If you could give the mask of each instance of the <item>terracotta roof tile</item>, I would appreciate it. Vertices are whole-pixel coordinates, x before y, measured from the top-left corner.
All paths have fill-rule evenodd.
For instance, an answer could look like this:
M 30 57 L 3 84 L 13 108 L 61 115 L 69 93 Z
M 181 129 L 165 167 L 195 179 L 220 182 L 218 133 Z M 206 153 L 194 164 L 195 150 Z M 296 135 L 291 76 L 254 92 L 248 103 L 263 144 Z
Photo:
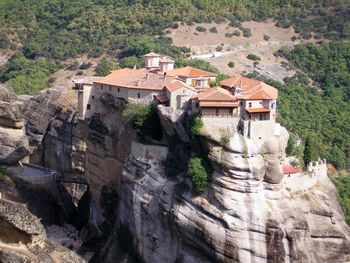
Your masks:
M 216 74 L 199 69 L 188 66 L 186 67 L 180 68 L 172 70 L 167 72 L 167 75 L 172 76 L 176 76 L 193 77 L 199 77 L 203 76 L 210 77 L 215 77 L 216 75 Z
M 234 96 L 228 91 L 222 88 L 218 87 L 213 87 L 215 88 L 210 88 L 206 89 L 201 93 L 198 94 L 198 100 L 201 101 L 237 101 L 236 97 Z
M 235 103 L 216 103 L 204 102 L 200 102 L 200 107 L 230 107 L 234 108 L 239 107 L 239 104 Z
M 174 77 L 166 76 L 158 74 L 148 72 L 142 69 L 137 69 L 139 70 L 133 69 L 125 68 L 123 69 L 115 70 L 105 77 L 93 82 L 96 83 L 114 86 L 121 87 L 125 87 L 131 89 L 159 90 L 163 90 L 164 86 L 168 83 L 175 79 Z
M 266 108 L 246 108 L 246 111 L 250 113 L 266 113 L 270 112 L 270 110 Z
M 301 172 L 299 170 L 299 169 L 288 165 L 284 165 L 283 168 L 283 174 L 292 174 Z
M 239 98 L 246 99 L 256 100 L 263 99 L 277 99 L 278 95 L 278 90 L 273 87 L 263 82 L 238 75 L 225 80 L 221 81 L 221 85 L 224 87 L 234 88 L 235 87 L 239 87 L 241 88 L 241 92 Z
M 185 88 L 195 92 L 197 92 L 196 89 L 195 89 L 189 85 L 181 81 L 176 80 L 172 82 L 171 82 L 167 84 L 166 84 L 165 88 L 171 92 L 175 91 L 182 88 Z

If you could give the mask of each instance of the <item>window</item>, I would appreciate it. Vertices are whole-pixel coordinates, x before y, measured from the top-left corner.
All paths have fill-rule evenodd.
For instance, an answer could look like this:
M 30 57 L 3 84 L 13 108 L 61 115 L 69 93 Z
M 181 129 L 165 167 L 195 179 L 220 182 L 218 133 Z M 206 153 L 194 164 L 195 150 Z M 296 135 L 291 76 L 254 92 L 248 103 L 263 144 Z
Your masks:
M 261 105 L 262 103 L 260 100 L 259 104 Z
M 186 94 L 186 90 L 183 90 L 183 94 Z
M 120 92 L 120 88 L 118 86 L 118 94 Z
M 92 99 L 96 98 L 94 97 L 96 96 L 92 96 Z
M 195 103 L 197 104 L 195 105 L 198 110 L 199 107 L 199 103 Z
M 112 86 L 109 86 L 109 91 L 111 91 Z
M 91 105 L 89 104 L 87 104 L 87 110 L 90 110 L 91 109 Z
M 272 102 L 271 105 L 271 109 L 274 109 L 275 106 L 275 102 Z
M 101 85 L 101 90 L 103 90 L 103 85 Z
M 252 103 L 250 101 L 249 103 L 249 108 L 253 107 L 252 106 Z
M 220 109 L 216 108 L 216 116 L 220 115 L 219 114 L 219 110 Z
M 243 101 L 240 101 L 240 106 L 244 105 L 243 104 Z
M 138 92 L 137 97 L 140 98 L 140 93 L 139 94 Z

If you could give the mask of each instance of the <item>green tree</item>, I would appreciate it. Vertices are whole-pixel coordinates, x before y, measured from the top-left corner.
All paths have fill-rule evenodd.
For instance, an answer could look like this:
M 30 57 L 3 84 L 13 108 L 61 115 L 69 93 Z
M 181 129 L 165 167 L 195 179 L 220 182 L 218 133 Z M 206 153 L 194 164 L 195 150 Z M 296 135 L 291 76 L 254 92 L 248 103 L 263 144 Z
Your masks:
M 313 139 L 309 136 L 306 139 L 305 143 L 304 152 L 304 156 L 303 156 L 305 168 L 311 161 L 313 161 L 317 160 L 317 157 L 315 149 L 315 144 Z
M 141 68 L 143 65 L 143 59 L 138 58 L 135 56 L 129 56 L 131 57 L 126 57 L 121 59 L 119 63 L 119 66 L 122 68 Z
M 202 121 L 201 117 L 198 116 L 194 118 L 192 123 L 191 130 L 190 129 L 192 138 L 195 136 L 198 136 L 201 132 L 203 128 L 203 119 Z
M 117 63 L 112 61 L 110 61 L 106 59 L 102 59 L 97 65 L 95 69 L 95 75 L 100 76 L 104 76 L 108 75 L 111 71 L 117 69 L 118 67 Z
M 208 185 L 209 179 L 209 175 L 207 171 L 203 162 L 202 158 L 197 157 L 191 159 L 188 165 L 188 174 L 193 184 L 195 194 L 202 194 Z

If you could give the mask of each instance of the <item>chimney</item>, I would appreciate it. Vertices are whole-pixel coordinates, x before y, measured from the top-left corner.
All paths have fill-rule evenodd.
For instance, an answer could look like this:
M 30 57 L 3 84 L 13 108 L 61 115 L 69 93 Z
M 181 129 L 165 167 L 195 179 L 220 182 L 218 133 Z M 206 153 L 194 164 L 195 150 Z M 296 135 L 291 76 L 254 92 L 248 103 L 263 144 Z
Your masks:
M 146 79 L 149 79 L 149 73 L 146 73 Z
M 164 72 L 164 76 L 163 74 L 164 80 L 166 78 L 166 74 L 168 73 Z
M 137 82 L 137 86 L 141 86 L 141 80 L 138 80 Z

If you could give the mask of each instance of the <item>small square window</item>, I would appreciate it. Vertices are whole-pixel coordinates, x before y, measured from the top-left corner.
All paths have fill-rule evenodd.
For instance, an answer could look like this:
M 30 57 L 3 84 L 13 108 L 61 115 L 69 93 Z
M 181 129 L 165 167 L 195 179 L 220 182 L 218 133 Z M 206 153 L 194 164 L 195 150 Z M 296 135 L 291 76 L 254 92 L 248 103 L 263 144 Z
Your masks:
M 89 104 L 87 104 L 87 110 L 90 110 L 91 109 L 91 105 Z
M 96 96 L 92 96 L 92 99 L 96 98 L 94 97 Z

